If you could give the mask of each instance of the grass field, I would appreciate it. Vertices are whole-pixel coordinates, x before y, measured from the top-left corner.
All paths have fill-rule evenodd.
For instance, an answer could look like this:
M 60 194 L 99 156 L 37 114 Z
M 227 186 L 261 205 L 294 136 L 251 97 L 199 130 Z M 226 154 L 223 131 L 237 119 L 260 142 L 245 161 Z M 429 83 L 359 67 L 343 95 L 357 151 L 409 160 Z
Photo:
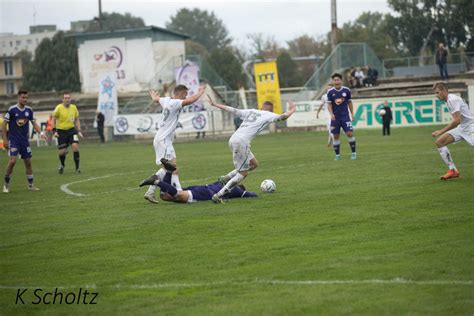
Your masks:
M 250 190 L 258 190 L 260 181 L 268 177 L 277 182 L 277 193 L 261 195 L 256 199 L 237 199 L 223 205 L 215 205 L 210 202 L 187 204 L 161 203 L 153 206 L 143 199 L 144 190 L 136 188 L 139 181 L 155 171 L 152 144 L 117 143 L 108 145 L 83 144 L 81 149 L 82 175 L 73 175 L 71 156 L 64 175 L 58 176 L 56 151 L 50 148 L 34 148 L 33 168 L 39 192 L 27 192 L 23 164 L 17 165 L 12 178 L 11 193 L 1 195 L 0 314 L 50 313 L 73 314 L 211 314 L 282 315 L 387 314 L 472 315 L 474 311 L 474 149 L 463 143 L 449 147 L 462 177 L 445 183 L 437 179 L 446 169 L 430 137 L 433 128 L 394 129 L 391 137 L 382 137 L 380 131 L 356 131 L 358 146 L 358 161 L 351 161 L 346 138 L 342 136 L 342 161 L 333 162 L 333 151 L 325 148 L 326 134 L 309 132 L 260 136 L 253 143 L 252 149 L 261 164 L 244 182 Z M 230 170 L 233 162 L 226 141 L 209 141 L 197 143 L 175 144 L 183 185 L 203 184 Z M 74 304 L 34 305 L 36 288 L 46 291 L 77 292 L 80 288 L 99 293 L 95 305 Z M 17 289 L 29 289 L 23 296 L 26 305 L 15 305 Z M 68 183 L 68 190 L 83 196 L 67 195 L 59 187 Z M 0 153 L 1 168 L 6 165 L 6 153 Z

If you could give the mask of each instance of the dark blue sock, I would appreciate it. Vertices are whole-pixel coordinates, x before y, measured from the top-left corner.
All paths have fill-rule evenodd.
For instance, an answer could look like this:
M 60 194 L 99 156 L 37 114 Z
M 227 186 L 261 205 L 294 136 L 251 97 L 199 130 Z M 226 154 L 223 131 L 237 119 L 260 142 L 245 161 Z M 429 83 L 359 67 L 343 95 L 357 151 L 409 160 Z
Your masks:
M 166 183 L 171 184 L 172 174 L 172 173 L 167 171 L 162 181 Z
M 171 196 L 175 196 L 177 193 L 178 192 L 175 187 L 174 187 L 169 183 L 163 182 L 165 181 L 160 181 L 158 185 L 158 186 L 161 190 L 162 193 L 167 193 L 171 195 Z
M 354 154 L 356 151 L 356 141 L 354 137 L 353 137 L 349 139 L 349 143 L 352 151 Z
M 33 178 L 34 180 L 33 175 L 27 175 L 28 184 L 31 186 L 32 184 L 33 186 Z
M 7 186 L 10 182 L 10 176 L 6 175 L 5 174 L 4 179 L 5 184 L 7 184 Z
M 336 155 L 340 155 L 340 142 L 339 140 L 335 140 L 333 144 L 333 147 L 335 151 Z

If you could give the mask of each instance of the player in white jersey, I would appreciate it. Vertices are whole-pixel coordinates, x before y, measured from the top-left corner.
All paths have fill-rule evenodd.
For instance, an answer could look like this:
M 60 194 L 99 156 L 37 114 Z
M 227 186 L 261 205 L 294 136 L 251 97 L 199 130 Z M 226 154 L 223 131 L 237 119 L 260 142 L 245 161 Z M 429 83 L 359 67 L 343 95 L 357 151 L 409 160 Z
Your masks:
M 172 143 L 178 122 L 182 107 L 190 105 L 197 101 L 201 97 L 205 90 L 203 86 L 199 87 L 198 93 L 187 98 L 188 91 L 187 87 L 183 85 L 177 85 L 173 90 L 174 98 L 162 97 L 154 90 L 149 91 L 150 96 L 154 102 L 159 103 L 163 109 L 159 124 L 159 128 L 155 136 L 153 143 L 156 155 L 156 164 L 162 166 L 156 174 L 157 176 L 163 176 L 166 172 L 163 166 L 165 164 L 170 163 L 173 167 L 177 165 L 175 151 Z M 144 196 L 145 199 L 152 203 L 158 203 L 155 194 L 157 187 L 153 185 L 148 188 L 148 189 Z M 178 170 L 173 171 L 172 184 L 180 191 L 181 187 L 178 175 Z
M 448 89 L 445 83 L 441 82 L 435 84 L 433 88 L 438 99 L 442 100 L 447 102 L 447 106 L 452 117 L 452 121 L 445 127 L 432 133 L 433 138 L 440 136 L 435 142 L 438 148 L 440 154 L 443 160 L 447 165 L 449 169 L 447 173 L 439 178 L 443 180 L 447 180 L 459 177 L 460 174 L 456 168 L 447 145 L 464 140 L 474 147 L 474 114 L 470 111 L 469 107 L 462 98 L 456 95 L 448 93 Z
M 324 107 L 324 114 L 326 119 L 326 123 L 328 132 L 328 141 L 327 146 L 330 147 L 332 146 L 334 138 L 333 134 L 331 132 L 331 115 L 328 109 L 327 100 L 328 102 L 327 95 L 327 91 L 333 87 L 333 84 L 329 83 L 325 92 L 321 98 L 322 103 L 318 109 L 317 111 L 316 118 L 319 118 L 319 114 Z
M 257 167 L 258 163 L 251 151 L 251 142 L 269 123 L 288 119 L 295 111 L 295 106 L 293 102 L 289 102 L 289 110 L 285 113 L 280 115 L 273 113 L 273 104 L 268 101 L 264 102 L 262 106 L 262 110 L 251 109 L 245 110 L 241 110 L 228 106 L 216 103 L 209 97 L 211 105 L 218 108 L 231 113 L 242 119 L 242 123 L 238 129 L 234 133 L 229 140 L 229 145 L 233 155 L 233 161 L 235 169 L 230 172 L 226 175 L 219 178 L 219 181 L 224 184 L 223 188 L 212 197 L 212 201 L 216 203 L 223 203 L 222 196 L 233 189 L 237 185 L 243 181 L 250 171 Z

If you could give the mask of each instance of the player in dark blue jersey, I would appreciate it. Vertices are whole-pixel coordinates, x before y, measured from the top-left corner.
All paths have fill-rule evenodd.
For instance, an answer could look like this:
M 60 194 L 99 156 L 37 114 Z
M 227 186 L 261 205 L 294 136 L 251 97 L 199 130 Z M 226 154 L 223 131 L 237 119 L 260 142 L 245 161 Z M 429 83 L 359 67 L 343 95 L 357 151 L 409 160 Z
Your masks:
M 33 191 L 39 190 L 34 186 L 33 179 L 33 174 L 31 160 L 32 155 L 29 140 L 29 123 L 31 122 L 35 130 L 42 138 L 46 139 L 45 134 L 41 131 L 40 127 L 35 121 L 32 108 L 26 105 L 28 100 L 28 93 L 24 90 L 20 90 L 18 93 L 18 103 L 10 107 L 4 117 L 4 121 L 2 125 L 2 132 L 5 148 L 8 150 L 9 160 L 4 178 L 3 193 L 9 193 L 10 178 L 17 159 L 18 153 L 24 161 L 28 183 L 28 188 Z
M 351 159 L 354 160 L 357 158 L 356 151 L 356 142 L 353 133 L 352 118 L 354 117 L 352 100 L 351 99 L 351 93 L 350 89 L 342 85 L 342 76 L 336 72 L 332 77 L 334 87 L 328 90 L 327 95 L 328 110 L 331 116 L 331 132 L 334 136 L 333 146 L 336 154 L 335 160 L 341 160 L 340 149 L 340 129 L 342 128 L 346 134 L 352 151 Z
M 220 182 L 215 182 L 210 184 L 185 187 L 183 190 L 177 190 L 171 183 L 171 179 L 172 171 L 168 170 L 161 181 L 158 175 L 153 175 L 141 182 L 139 186 L 151 185 L 155 185 L 159 187 L 161 191 L 160 198 L 165 201 L 180 203 L 191 203 L 199 201 L 208 201 L 212 199 L 212 196 L 221 190 L 223 186 Z M 257 197 L 257 193 L 246 191 L 244 185 L 238 185 L 222 197 L 224 199 Z

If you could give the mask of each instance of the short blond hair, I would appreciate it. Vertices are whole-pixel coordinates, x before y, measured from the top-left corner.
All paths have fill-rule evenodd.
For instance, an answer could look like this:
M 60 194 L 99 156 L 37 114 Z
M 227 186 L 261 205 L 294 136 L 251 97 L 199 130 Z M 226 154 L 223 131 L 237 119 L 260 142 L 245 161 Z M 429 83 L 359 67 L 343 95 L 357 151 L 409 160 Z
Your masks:
M 436 82 L 433 86 L 433 90 L 439 89 L 444 91 L 448 91 L 448 88 L 446 83 L 442 82 Z

